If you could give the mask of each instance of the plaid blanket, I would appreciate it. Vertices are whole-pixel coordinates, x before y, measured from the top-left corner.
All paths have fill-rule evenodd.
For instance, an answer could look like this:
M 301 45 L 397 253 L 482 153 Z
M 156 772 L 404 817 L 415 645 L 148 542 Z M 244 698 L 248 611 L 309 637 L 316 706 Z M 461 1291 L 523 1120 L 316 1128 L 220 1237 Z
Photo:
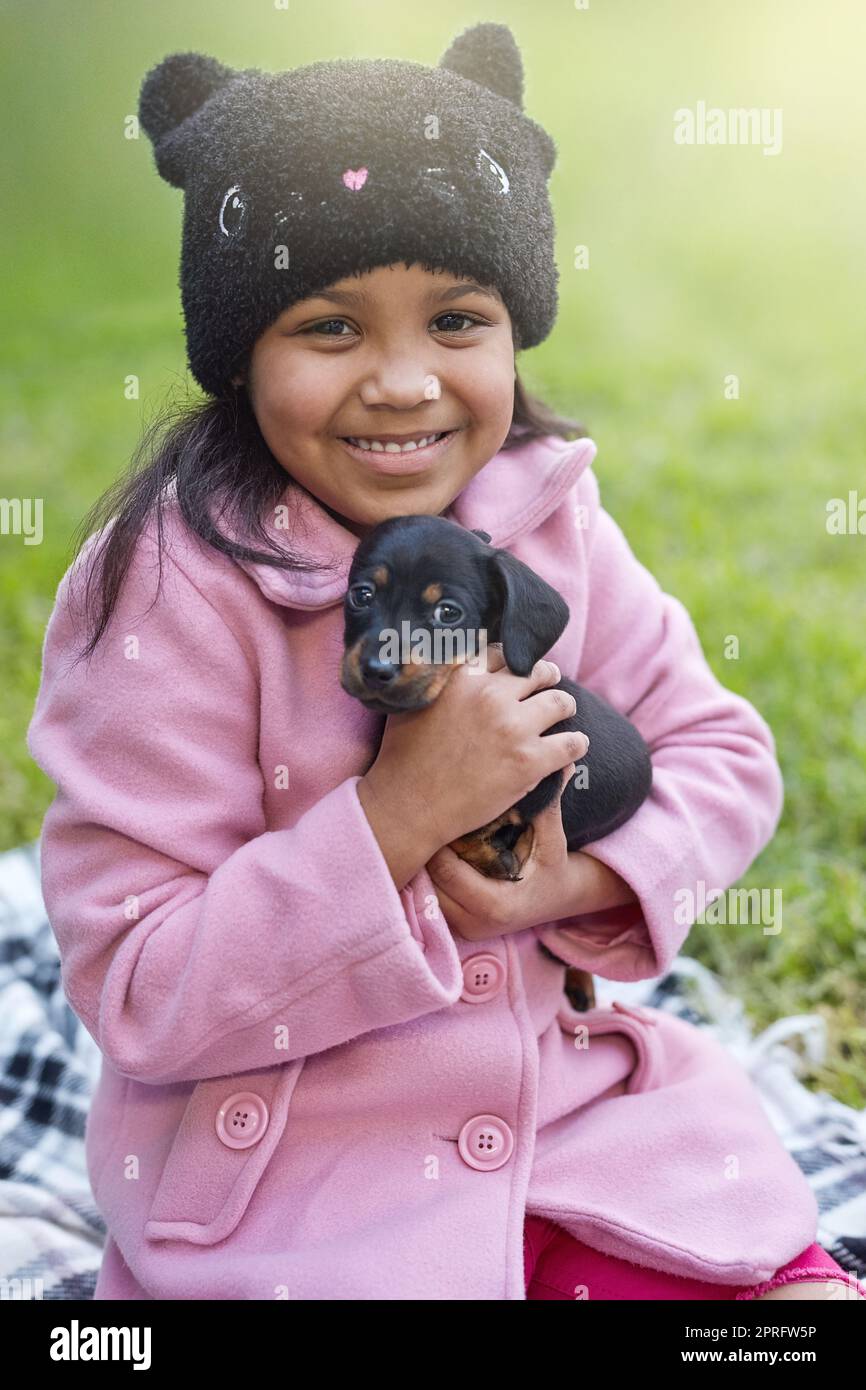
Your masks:
M 89 1098 L 100 1071 L 99 1049 L 68 1004 L 63 991 L 56 942 L 47 919 L 40 889 L 39 843 L 0 855 L 0 1290 L 0 1298 L 21 1295 L 61 1300 L 92 1298 L 106 1230 L 88 1185 L 83 1140 Z M 802 1056 L 786 1043 L 799 1036 L 809 1060 L 821 1061 L 826 1044 L 823 1019 L 813 1014 L 779 1020 L 755 1039 L 741 1005 L 703 965 L 682 955 L 664 977 L 631 984 L 595 979 L 598 1003 L 615 998 L 661 1008 L 712 1032 L 749 1071 L 774 1126 L 815 1191 L 820 1214 L 818 1240 L 841 1266 L 866 1283 L 866 1112 L 853 1111 L 824 1092 L 813 1093 L 801 1084 Z

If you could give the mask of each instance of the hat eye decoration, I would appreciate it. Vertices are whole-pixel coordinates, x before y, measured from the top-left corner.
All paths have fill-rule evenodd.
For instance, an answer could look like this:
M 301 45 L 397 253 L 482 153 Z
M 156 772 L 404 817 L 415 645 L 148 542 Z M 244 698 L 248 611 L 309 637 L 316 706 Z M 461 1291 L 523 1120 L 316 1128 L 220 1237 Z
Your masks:
M 510 181 L 506 172 L 496 160 L 483 149 L 479 148 L 476 158 L 476 166 L 480 174 L 484 177 L 486 182 L 492 183 L 500 193 L 507 194 L 510 188 Z
M 230 238 L 235 236 L 242 226 L 246 216 L 247 206 L 245 198 L 239 185 L 234 185 L 228 189 L 223 198 L 219 214 L 219 227 L 222 234 Z

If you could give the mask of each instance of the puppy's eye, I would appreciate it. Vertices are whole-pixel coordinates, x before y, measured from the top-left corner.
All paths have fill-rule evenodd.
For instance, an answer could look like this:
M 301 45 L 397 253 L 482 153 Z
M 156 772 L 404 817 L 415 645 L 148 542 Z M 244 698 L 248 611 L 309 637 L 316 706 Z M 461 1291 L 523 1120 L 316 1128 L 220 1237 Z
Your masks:
M 357 609 L 368 607 L 372 603 L 375 593 L 374 587 L 366 583 L 359 583 L 350 588 L 347 596 L 351 607 Z
M 464 616 L 463 611 L 459 606 L 451 602 L 443 601 L 438 604 L 434 610 L 433 616 L 436 621 L 449 625 L 457 624 Z

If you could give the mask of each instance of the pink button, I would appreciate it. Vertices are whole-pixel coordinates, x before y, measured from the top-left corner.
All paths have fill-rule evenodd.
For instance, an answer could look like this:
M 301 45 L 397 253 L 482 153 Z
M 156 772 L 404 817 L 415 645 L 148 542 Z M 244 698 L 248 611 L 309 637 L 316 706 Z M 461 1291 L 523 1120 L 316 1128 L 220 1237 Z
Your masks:
M 628 1006 L 617 1000 L 613 1000 L 611 1007 L 619 1012 L 632 1017 L 641 1022 L 654 1026 L 657 1024 L 657 1019 L 646 1011 L 637 1006 L 633 1005 Z
M 458 1137 L 458 1151 L 468 1166 L 481 1171 L 495 1170 L 504 1165 L 510 1157 L 514 1146 L 513 1134 L 507 1123 L 497 1116 L 484 1114 L 475 1116 L 464 1124 Z
M 484 952 L 469 956 L 463 963 L 462 968 L 464 980 L 464 989 L 459 998 L 467 1002 L 476 1003 L 485 1002 L 499 993 L 506 979 L 506 968 L 494 953 Z
M 232 1094 L 219 1108 L 216 1118 L 216 1131 L 222 1143 L 233 1149 L 242 1149 L 252 1146 L 263 1136 L 269 1121 L 269 1112 L 264 1100 L 255 1093 L 244 1091 Z

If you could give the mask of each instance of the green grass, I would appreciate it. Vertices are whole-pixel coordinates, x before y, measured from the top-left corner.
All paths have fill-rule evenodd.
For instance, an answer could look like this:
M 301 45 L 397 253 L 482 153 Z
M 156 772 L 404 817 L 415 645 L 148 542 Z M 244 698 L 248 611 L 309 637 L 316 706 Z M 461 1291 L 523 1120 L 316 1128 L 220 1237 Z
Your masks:
M 863 585 L 866 536 L 830 537 L 824 524 L 827 499 L 866 489 L 863 330 L 864 98 L 859 68 L 865 24 L 857 0 L 794 8 L 780 0 L 740 0 L 716 9 L 673 0 L 643 7 L 622 0 L 579 13 L 565 3 L 485 7 L 456 4 L 291 7 L 288 13 L 194 0 L 138 6 L 90 1 L 86 21 L 51 1 L 17 10 L 4 48 L 3 99 L 15 141 L 11 207 L 1 229 L 9 275 L 2 342 L 2 496 L 43 496 L 45 537 L 38 547 L 0 536 L 0 651 L 6 696 L 0 711 L 0 833 L 5 848 L 36 836 L 53 789 L 28 757 L 23 740 L 38 686 L 41 641 L 73 530 L 91 503 L 127 464 L 145 422 L 186 375 L 176 277 L 181 196 L 157 178 L 147 141 L 121 137 L 144 71 L 168 51 L 198 47 L 238 66 L 280 67 L 327 57 L 394 55 L 434 63 L 455 32 L 480 18 L 510 22 L 525 55 L 528 111 L 553 132 L 560 150 L 552 186 L 559 230 L 561 316 L 549 340 L 519 364 L 529 386 L 585 423 L 599 446 L 596 468 L 604 499 L 641 560 L 690 610 L 712 669 L 726 685 L 750 699 L 773 728 L 786 785 L 785 815 L 774 839 L 740 883 L 783 891 L 784 930 L 766 937 L 758 927 L 695 925 L 685 947 L 741 994 L 758 1028 L 785 1014 L 819 1011 L 829 1022 L 830 1055 L 806 1077 L 851 1105 L 866 1105 L 866 658 Z M 672 139 L 674 109 L 707 105 L 783 108 L 783 151 L 773 159 L 754 147 L 677 147 Z M 573 270 L 573 247 L 590 247 L 590 270 Z M 124 399 L 124 378 L 139 375 L 141 401 Z M 740 377 L 740 399 L 724 399 L 728 373 Z M 725 659 L 727 635 L 739 637 L 739 659 Z

